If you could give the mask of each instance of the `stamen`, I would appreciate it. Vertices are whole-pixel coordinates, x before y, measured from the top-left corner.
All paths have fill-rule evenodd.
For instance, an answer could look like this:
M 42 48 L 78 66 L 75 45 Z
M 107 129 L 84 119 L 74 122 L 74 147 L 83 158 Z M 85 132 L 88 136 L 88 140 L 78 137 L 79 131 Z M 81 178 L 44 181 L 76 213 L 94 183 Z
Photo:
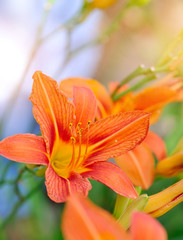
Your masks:
M 77 129 L 80 130 L 80 127 L 82 123 L 80 121 L 77 125 Z
M 77 132 L 79 136 L 79 150 L 77 159 L 74 165 L 76 167 L 78 165 L 81 155 L 81 141 L 83 128 L 80 128 L 80 127 L 82 123 L 80 121 L 77 125 L 78 131 Z
M 75 153 L 75 147 L 76 139 L 74 137 L 70 137 L 70 138 L 72 141 L 73 150 L 72 154 L 72 158 L 70 162 L 68 168 L 69 166 L 72 170 L 73 165 L 74 167 Z
M 80 159 L 81 153 L 81 139 L 82 135 L 81 134 L 81 130 L 79 133 L 79 150 L 77 159 L 74 165 L 76 167 L 78 164 Z
M 74 144 L 76 141 L 74 137 L 70 137 L 70 138 Z
M 83 159 L 83 162 L 85 160 L 87 153 L 89 142 L 89 127 L 91 123 L 91 121 L 88 121 L 87 126 L 87 140 L 85 152 Z
M 91 123 L 91 121 L 88 121 L 87 126 L 88 128 Z
M 69 123 L 69 127 L 71 134 L 71 136 L 73 136 L 73 132 L 72 128 L 73 124 L 71 123 Z

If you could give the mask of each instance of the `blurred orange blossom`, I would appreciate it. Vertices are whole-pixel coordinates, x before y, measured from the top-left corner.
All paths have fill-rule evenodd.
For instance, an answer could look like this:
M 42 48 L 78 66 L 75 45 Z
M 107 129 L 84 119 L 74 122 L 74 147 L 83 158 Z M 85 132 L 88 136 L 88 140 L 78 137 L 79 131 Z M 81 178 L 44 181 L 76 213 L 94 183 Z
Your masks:
M 132 216 L 131 223 L 130 231 L 126 232 L 110 214 L 104 210 L 98 207 L 92 203 L 87 199 L 85 199 L 79 196 L 74 196 L 69 198 L 66 204 L 63 215 L 62 222 L 62 228 L 64 236 L 67 240 L 97 240 L 143 240 L 167 240 L 167 235 L 165 229 L 161 226 L 159 222 L 148 215 L 144 213 L 140 212 L 134 212 Z

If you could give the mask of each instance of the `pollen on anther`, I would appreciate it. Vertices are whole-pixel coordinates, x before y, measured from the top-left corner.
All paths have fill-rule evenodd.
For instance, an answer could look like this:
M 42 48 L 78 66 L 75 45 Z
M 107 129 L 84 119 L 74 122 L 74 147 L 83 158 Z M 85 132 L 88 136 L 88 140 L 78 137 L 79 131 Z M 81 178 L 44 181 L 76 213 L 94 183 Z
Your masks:
M 76 139 L 74 137 L 70 137 L 70 138 L 73 142 L 74 144 L 76 141 Z
M 90 125 L 92 121 L 88 121 L 87 124 L 88 127 Z

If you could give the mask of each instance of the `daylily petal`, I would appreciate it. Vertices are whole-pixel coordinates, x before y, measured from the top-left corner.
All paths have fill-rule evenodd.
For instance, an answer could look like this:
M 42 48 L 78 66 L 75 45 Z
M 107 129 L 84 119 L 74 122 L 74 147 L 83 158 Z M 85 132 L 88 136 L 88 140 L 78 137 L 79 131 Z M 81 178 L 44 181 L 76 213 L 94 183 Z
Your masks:
M 134 104 L 132 92 L 130 92 L 126 94 L 117 101 L 113 102 L 112 114 L 116 114 L 120 112 L 125 112 L 132 111 L 136 110 L 134 108 Z M 118 87 L 119 83 L 117 82 L 110 82 L 109 85 L 109 90 L 111 94 L 112 94 L 117 87 Z M 118 89 L 117 93 L 119 94 L 128 89 L 128 85 L 126 84 L 125 84 Z
M 181 152 L 176 154 L 175 154 L 169 157 L 164 159 L 157 164 L 156 172 L 161 175 L 167 177 L 172 177 L 177 175 L 182 172 L 183 172 L 183 152 Z
M 150 214 L 154 217 L 158 217 L 164 214 L 178 204 L 183 201 L 183 180 L 180 180 L 180 181 L 164 190 L 160 192 L 149 197 L 149 201 L 145 210 L 148 214 Z
M 72 95 L 73 87 L 73 86 L 84 87 L 86 87 L 92 90 L 100 104 L 98 104 L 98 106 L 101 112 L 104 114 L 103 107 L 107 114 L 109 114 L 111 112 L 113 104 L 109 94 L 103 85 L 97 81 L 92 79 L 75 77 L 74 78 L 70 78 L 62 80 L 59 87 L 60 87 L 60 89 L 67 93 L 68 97 L 72 98 L 73 94 Z M 104 117 L 103 114 L 102 117 Z
M 164 86 L 157 86 L 155 87 L 151 87 L 147 88 L 134 96 L 133 101 L 134 99 L 134 108 L 137 110 L 144 110 L 144 111 L 152 113 L 151 118 L 153 118 L 153 113 L 155 112 L 156 115 L 156 111 L 161 109 L 167 104 L 175 100 L 176 94 L 177 93 L 168 87 Z
M 170 87 L 162 86 L 158 86 L 154 87 L 150 87 L 145 89 L 141 92 L 135 95 L 134 98 L 135 105 L 135 109 L 145 110 L 145 109 L 150 112 L 152 112 L 160 108 L 166 104 L 172 101 L 176 96 L 176 92 L 169 88 Z
M 165 230 L 161 224 L 155 219 L 154 219 L 150 216 L 144 213 L 140 212 L 134 212 L 132 216 L 131 227 L 131 232 L 132 240 L 156 240 L 165 240 L 167 239 L 167 235 Z
M 112 94 L 116 89 L 119 85 L 119 82 L 109 82 L 108 86 L 110 94 Z M 128 85 L 126 84 L 124 85 L 123 85 L 118 89 L 117 93 L 120 93 L 128 89 Z M 121 99 L 122 98 L 118 99 L 121 100 Z
M 46 150 L 45 143 L 42 137 L 37 136 L 33 134 L 19 134 L 6 138 L 0 142 L 0 154 L 5 157 L 14 161 L 32 164 L 41 164 L 45 165 L 48 163 L 48 159 L 46 155 Z
M 157 164 L 157 173 L 163 176 L 168 177 L 172 177 L 177 175 L 182 172 L 183 172 L 183 150 L 182 152 L 183 146 L 183 138 L 181 138 L 179 142 L 173 152 L 171 156 L 168 157 L 163 159 L 164 160 L 160 161 L 162 162 Z
M 79 127 L 85 128 L 87 125 L 88 121 L 89 121 L 93 122 L 95 118 L 97 107 L 97 103 L 96 98 L 94 94 L 89 88 L 83 87 L 73 87 L 73 102 L 75 106 L 76 112 L 75 111 L 76 119 L 76 124 L 81 122 L 81 126 Z
M 39 124 L 44 138 L 46 143 L 48 153 L 51 153 L 54 142 L 57 139 L 61 136 L 64 141 L 70 140 L 70 134 L 69 123 L 73 123 L 74 119 L 74 107 L 72 103 L 68 101 L 67 97 L 61 92 L 56 81 L 39 71 L 37 71 L 33 76 L 34 81 L 32 91 L 30 98 L 33 104 L 33 113 L 36 120 Z
M 136 111 L 132 112 L 120 113 L 116 115 L 110 116 L 104 119 L 102 119 L 91 125 L 89 129 L 89 134 L 86 130 L 85 137 L 83 131 L 83 141 L 87 142 L 87 133 L 88 133 L 89 145 L 89 149 L 86 164 L 97 161 L 101 161 L 106 160 L 113 157 L 119 156 L 134 148 L 134 147 L 142 142 L 146 135 L 148 130 L 149 124 L 149 114 L 141 111 Z
M 102 209 L 96 206 L 91 202 L 87 199 L 82 198 L 78 196 L 74 196 L 68 199 L 68 201 L 64 210 L 62 221 L 62 228 L 65 239 L 72 240 L 98 240 L 102 239 L 109 240 L 128 240 L 129 238 L 127 233 L 118 225 L 113 217 L 109 213 Z
M 87 168 L 91 169 L 90 170 L 89 172 L 86 172 L 82 174 L 82 176 L 96 180 L 100 182 L 101 182 L 109 187 L 114 191 L 117 193 L 130 198 L 134 198 L 138 197 L 138 195 L 136 191 L 128 177 L 126 175 L 119 167 L 112 163 L 108 162 L 97 162 L 93 164 L 88 166 Z
M 114 101 L 114 105 L 112 111 L 113 114 L 116 114 L 120 112 L 125 112 L 132 111 L 136 110 L 134 108 L 134 102 L 132 98 L 131 94 L 127 94 L 126 96 L 115 102 Z
M 153 181 L 154 177 L 154 158 L 152 153 L 149 148 L 145 146 L 144 141 L 142 144 L 138 146 L 134 149 L 116 158 L 115 159 L 118 165 L 127 175 L 135 186 L 140 186 L 144 189 L 148 189 L 151 185 Z
M 91 189 L 91 185 L 87 178 L 83 178 L 78 174 L 74 173 L 67 179 L 65 179 L 57 175 L 55 171 L 53 169 L 51 165 L 49 165 L 46 171 L 45 176 L 46 182 L 45 182 L 47 190 L 47 193 L 50 198 L 51 199 L 56 202 L 61 203 L 61 202 L 65 202 L 68 197 L 76 192 L 81 193 L 85 196 L 87 196 L 88 192 Z
M 144 141 L 145 144 L 148 145 L 148 146 L 154 153 L 157 159 L 160 160 L 164 159 L 166 156 L 166 147 L 164 142 L 161 137 L 154 133 L 150 131 L 149 131 Z

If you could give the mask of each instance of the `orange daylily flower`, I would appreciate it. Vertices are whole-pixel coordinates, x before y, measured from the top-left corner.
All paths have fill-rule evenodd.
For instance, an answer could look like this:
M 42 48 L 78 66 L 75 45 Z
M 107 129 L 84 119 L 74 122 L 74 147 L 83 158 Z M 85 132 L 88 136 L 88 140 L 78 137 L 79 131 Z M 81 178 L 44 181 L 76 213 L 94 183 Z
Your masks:
M 102 209 L 95 205 L 87 199 L 78 196 L 74 196 L 68 199 L 66 206 L 64 210 L 62 221 L 62 228 L 65 239 L 70 240 L 126 240 L 163 240 L 167 240 L 167 235 L 165 229 L 161 226 L 159 222 L 148 215 L 144 213 L 140 212 L 133 212 L 132 218 L 130 232 L 125 232 L 124 230 L 112 216 L 106 211 Z
M 149 90 L 145 91 L 133 96 L 133 94 L 129 93 L 116 102 L 112 102 L 112 99 L 107 91 L 104 86 L 96 81 L 91 79 L 77 78 L 70 78 L 63 80 L 60 84 L 60 88 L 64 91 L 71 96 L 73 86 L 86 86 L 93 90 L 95 95 L 98 100 L 98 112 L 100 112 L 99 117 L 104 117 L 108 114 L 116 114 L 120 112 L 132 111 L 137 108 L 143 109 L 143 108 L 157 116 L 157 114 L 164 104 L 171 100 L 175 97 L 175 92 L 167 87 L 163 88 L 159 87 L 155 89 L 150 87 Z M 144 189 L 148 189 L 151 185 L 153 181 L 154 177 L 154 158 L 153 153 L 155 154 L 158 160 L 160 160 L 166 157 L 166 148 L 164 143 L 162 139 L 156 134 L 152 132 L 149 132 L 144 142 L 133 150 L 116 158 L 115 159 L 118 165 L 128 176 L 134 185 L 140 186 Z M 117 87 L 117 83 L 111 82 L 109 87 L 111 92 Z M 127 85 L 125 85 L 118 91 L 123 91 L 127 89 Z M 143 106 L 143 97 L 146 100 Z M 156 93 L 156 99 L 154 96 L 154 90 Z M 106 98 L 106 102 L 104 101 Z
M 86 196 L 91 188 L 91 185 L 87 178 L 92 178 L 105 184 L 119 194 L 132 198 L 136 198 L 137 194 L 132 184 L 124 172 L 116 165 L 105 161 L 110 158 L 118 156 L 132 149 L 144 139 L 148 131 L 149 119 L 149 114 L 139 111 L 117 114 L 100 120 L 94 123 L 97 105 L 95 96 L 91 90 L 85 87 L 73 87 L 72 103 L 59 88 L 56 81 L 38 71 L 33 76 L 34 81 L 32 91 L 30 98 L 33 104 L 33 113 L 36 120 L 39 124 L 42 133 L 42 137 L 31 134 L 20 134 L 6 138 L 0 142 L 0 154 L 12 160 L 25 163 L 47 165 L 47 169 L 45 173 L 47 193 L 50 198 L 56 202 L 64 202 L 68 196 L 75 192 L 79 192 Z

